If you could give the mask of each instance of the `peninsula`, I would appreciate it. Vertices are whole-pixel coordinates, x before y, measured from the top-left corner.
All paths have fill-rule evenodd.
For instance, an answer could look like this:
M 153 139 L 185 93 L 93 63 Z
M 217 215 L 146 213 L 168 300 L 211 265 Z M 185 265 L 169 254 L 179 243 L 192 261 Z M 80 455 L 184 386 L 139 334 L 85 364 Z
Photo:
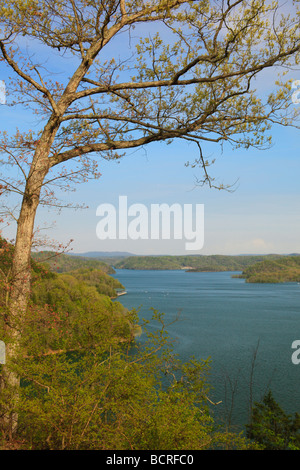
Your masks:
M 231 276 L 237 278 L 243 278 L 250 283 L 273 283 L 296 282 L 300 282 L 300 255 L 295 255 L 293 256 L 283 256 L 277 259 L 266 259 L 249 266 L 243 270 L 241 274 Z

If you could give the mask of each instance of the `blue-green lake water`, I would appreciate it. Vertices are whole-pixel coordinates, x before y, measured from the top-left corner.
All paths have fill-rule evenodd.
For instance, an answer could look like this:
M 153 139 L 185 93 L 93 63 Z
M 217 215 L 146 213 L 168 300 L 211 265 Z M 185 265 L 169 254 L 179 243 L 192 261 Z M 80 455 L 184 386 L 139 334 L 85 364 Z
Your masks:
M 286 412 L 292 415 L 296 412 L 300 412 L 300 365 L 293 364 L 291 357 L 294 351 L 291 346 L 294 340 L 300 339 L 300 284 L 295 283 L 273 284 L 248 284 L 242 279 L 234 279 L 231 272 L 201 273 L 188 273 L 184 271 L 158 271 L 116 270 L 115 276 L 125 286 L 127 294 L 117 299 L 126 307 L 139 309 L 139 318 L 152 318 L 152 308 L 164 313 L 166 323 L 173 320 L 180 311 L 179 320 L 167 328 L 171 338 L 176 339 L 174 350 L 184 362 L 192 356 L 198 359 L 211 359 L 211 370 L 208 379 L 212 389 L 209 397 L 214 401 L 223 403 L 213 407 L 216 420 L 224 420 L 230 416 L 232 424 L 243 429 L 248 417 L 250 390 L 249 383 L 253 383 L 253 400 L 260 401 L 267 389 L 271 389 L 275 399 Z M 253 381 L 249 381 L 253 362 L 253 353 L 257 349 Z M 234 407 L 230 412 L 232 402 Z

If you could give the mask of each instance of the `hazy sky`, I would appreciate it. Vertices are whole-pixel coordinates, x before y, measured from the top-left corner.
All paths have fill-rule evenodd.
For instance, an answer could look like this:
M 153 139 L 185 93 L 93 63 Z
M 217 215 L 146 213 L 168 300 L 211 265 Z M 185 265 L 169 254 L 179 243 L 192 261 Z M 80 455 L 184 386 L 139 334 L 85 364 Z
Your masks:
M 96 235 L 96 226 L 100 219 L 96 215 L 97 206 L 106 203 L 112 204 L 118 209 L 119 196 L 127 195 L 128 205 L 140 203 L 149 208 L 151 204 L 204 204 L 204 246 L 197 254 L 289 253 L 300 252 L 300 179 L 299 130 L 276 126 L 273 130 L 273 147 L 268 150 L 241 149 L 233 151 L 229 146 L 224 148 L 222 154 L 218 146 L 204 145 L 203 150 L 211 157 L 216 157 L 216 162 L 211 171 L 217 181 L 230 184 L 238 180 L 234 193 L 201 187 L 195 184 L 196 178 L 201 176 L 200 169 L 185 167 L 184 163 L 197 157 L 196 148 L 183 142 L 175 142 L 169 145 L 162 143 L 131 151 L 119 162 L 100 161 L 99 167 L 102 175 L 99 180 L 76 186 L 76 192 L 63 195 L 67 200 L 86 204 L 89 208 L 80 211 L 64 210 L 59 214 L 39 208 L 36 225 L 49 227 L 55 221 L 55 226 L 46 230 L 48 236 L 60 242 L 66 243 L 69 239 L 73 239 L 72 247 L 74 252 L 101 251 L 126 251 L 138 254 L 194 254 L 185 250 L 185 240 L 99 240 Z M 1 128 L 12 132 L 16 126 L 20 129 L 31 126 L 32 118 L 29 114 L 0 104 Z M 268 73 L 260 84 L 267 92 L 271 92 L 276 77 Z M 10 238 L 14 238 L 14 226 L 4 229 L 4 235 Z M 6 72 L 0 62 L 0 80 L 7 79 Z M 293 79 L 300 79 L 300 70 L 294 73 Z

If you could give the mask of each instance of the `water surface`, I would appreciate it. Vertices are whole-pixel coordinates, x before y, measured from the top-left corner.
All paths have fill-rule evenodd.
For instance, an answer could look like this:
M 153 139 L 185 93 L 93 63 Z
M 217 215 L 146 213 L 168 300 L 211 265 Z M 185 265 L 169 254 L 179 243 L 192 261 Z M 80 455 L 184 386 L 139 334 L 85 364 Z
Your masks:
M 272 391 L 275 399 L 287 413 L 300 412 L 300 365 L 294 365 L 291 360 L 293 340 L 300 339 L 300 285 L 296 283 L 272 284 L 248 284 L 242 279 L 234 279 L 231 272 L 203 273 L 189 273 L 182 271 L 158 271 L 116 270 L 115 276 L 125 286 L 127 294 L 118 299 L 125 307 L 139 309 L 140 318 L 152 318 L 152 308 L 165 313 L 166 322 L 171 321 L 180 312 L 179 320 L 168 328 L 171 337 L 176 339 L 174 350 L 184 362 L 192 356 L 201 359 L 211 358 L 211 370 L 209 381 L 213 388 L 210 397 L 216 402 L 222 400 L 221 404 L 214 408 L 216 417 L 221 420 L 230 415 L 232 423 L 241 427 L 247 422 L 250 396 L 250 377 L 254 351 L 257 349 L 253 380 L 253 400 L 260 400 L 269 387 Z M 229 413 L 233 397 L 233 412 Z

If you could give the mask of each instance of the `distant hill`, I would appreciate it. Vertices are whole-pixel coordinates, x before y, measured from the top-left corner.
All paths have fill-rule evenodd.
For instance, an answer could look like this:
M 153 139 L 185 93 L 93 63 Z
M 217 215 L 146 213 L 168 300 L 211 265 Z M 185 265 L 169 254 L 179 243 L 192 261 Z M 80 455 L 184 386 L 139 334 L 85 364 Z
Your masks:
M 139 256 L 129 257 L 118 261 L 113 265 L 117 269 L 155 270 L 176 270 L 183 269 L 189 272 L 199 272 L 230 271 L 243 271 L 246 267 L 250 265 L 266 259 L 277 259 L 282 255 L 248 255 L 244 256 L 208 255 L 189 255 L 187 256 Z
M 241 274 L 232 277 L 244 278 L 248 283 L 271 283 L 294 282 L 300 282 L 300 255 L 291 255 L 289 256 L 283 256 L 274 260 L 270 259 L 266 259 L 247 267 Z
M 49 266 L 51 271 L 59 273 L 72 272 L 73 276 L 75 270 L 98 270 L 106 274 L 114 274 L 116 269 L 147 270 L 184 270 L 189 273 L 198 272 L 220 272 L 224 271 L 241 272 L 241 274 L 234 276 L 243 278 L 248 282 L 289 282 L 293 281 L 300 282 L 300 255 L 295 254 L 287 255 L 278 255 L 274 254 L 264 255 L 192 255 L 171 256 L 173 255 L 143 256 L 133 255 L 129 256 L 125 256 L 126 252 L 90 252 L 82 254 L 65 254 L 57 255 L 53 252 L 45 251 L 32 254 L 34 260 L 42 263 L 46 262 Z M 104 253 L 108 256 L 99 257 Z
M 77 256 L 91 258 L 100 258 L 98 259 L 105 258 L 111 258 L 115 257 L 120 258 L 132 256 L 136 256 L 134 254 L 127 252 L 117 252 L 119 251 L 111 252 L 96 252 L 92 251 L 94 252 L 78 253 L 70 253 L 71 256 Z
M 51 251 L 41 251 L 43 252 L 32 253 L 32 257 L 35 261 L 45 263 L 48 265 L 51 270 L 60 273 L 67 272 L 82 268 L 92 268 L 100 270 L 107 274 L 114 274 L 115 270 L 108 264 L 100 260 L 89 257 L 80 256 L 65 254 L 57 254 Z

